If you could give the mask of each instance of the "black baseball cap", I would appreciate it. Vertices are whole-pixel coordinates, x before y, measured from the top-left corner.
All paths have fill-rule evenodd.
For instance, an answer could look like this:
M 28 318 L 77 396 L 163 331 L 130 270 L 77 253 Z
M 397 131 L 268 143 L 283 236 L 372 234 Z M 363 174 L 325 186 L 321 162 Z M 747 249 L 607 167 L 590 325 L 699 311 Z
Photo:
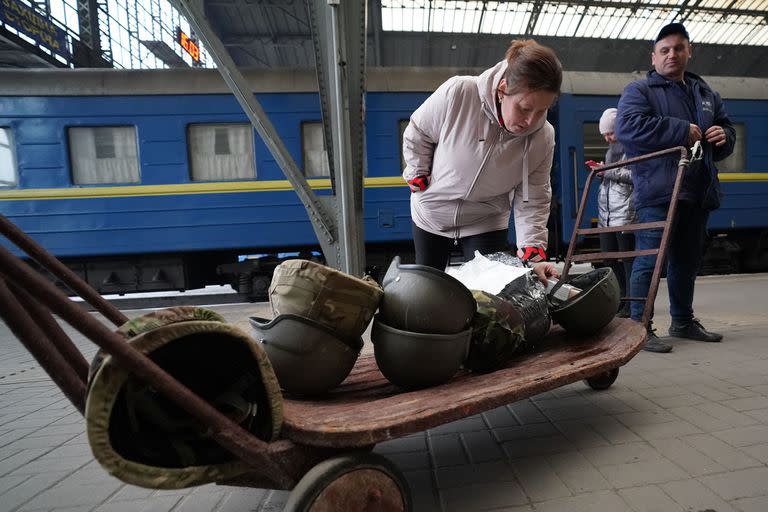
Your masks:
M 674 34 L 679 34 L 689 41 L 690 41 L 689 35 L 687 31 L 682 23 L 671 23 L 662 27 L 658 35 L 654 40 L 654 44 L 668 36 Z

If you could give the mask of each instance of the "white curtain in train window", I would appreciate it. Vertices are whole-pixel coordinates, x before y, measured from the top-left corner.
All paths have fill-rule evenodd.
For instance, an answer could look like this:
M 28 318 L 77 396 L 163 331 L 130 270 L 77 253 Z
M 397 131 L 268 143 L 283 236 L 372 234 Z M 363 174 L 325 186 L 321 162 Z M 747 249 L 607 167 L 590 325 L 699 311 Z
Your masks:
M 746 129 L 744 123 L 734 123 L 735 135 L 735 142 L 734 149 L 731 155 L 725 159 L 715 163 L 720 173 L 735 172 L 739 173 L 746 172 Z
M 17 185 L 17 172 L 12 134 L 10 128 L 0 127 L 0 187 L 10 187 Z
M 188 139 L 191 171 L 191 180 L 196 181 L 210 181 L 248 179 L 256 178 L 252 131 L 251 124 L 195 124 L 189 126 Z
M 70 158 L 72 166 L 72 178 L 74 184 L 107 184 L 138 183 L 140 178 L 137 154 L 136 133 L 135 126 L 111 126 L 109 127 L 85 127 L 69 128 L 68 133 L 70 148 Z
M 330 172 L 328 154 L 324 145 L 323 128 L 322 123 L 316 122 L 307 122 L 302 124 L 302 140 L 303 168 L 304 176 L 309 177 L 330 177 Z

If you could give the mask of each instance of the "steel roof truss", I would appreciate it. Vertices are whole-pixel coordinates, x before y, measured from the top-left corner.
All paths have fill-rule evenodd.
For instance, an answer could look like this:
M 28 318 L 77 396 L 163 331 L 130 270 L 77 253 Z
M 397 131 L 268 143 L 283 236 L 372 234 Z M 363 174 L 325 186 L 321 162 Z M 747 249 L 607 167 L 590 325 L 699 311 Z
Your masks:
M 233 93 L 301 200 L 307 211 L 320 245 L 327 257 L 336 254 L 333 245 L 337 243 L 337 232 L 331 216 L 327 212 L 327 208 L 319 201 L 301 172 L 251 90 L 248 84 L 208 21 L 202 0 L 169 0 L 180 11 L 206 46 L 222 77 Z M 334 261 L 328 261 L 335 266 Z

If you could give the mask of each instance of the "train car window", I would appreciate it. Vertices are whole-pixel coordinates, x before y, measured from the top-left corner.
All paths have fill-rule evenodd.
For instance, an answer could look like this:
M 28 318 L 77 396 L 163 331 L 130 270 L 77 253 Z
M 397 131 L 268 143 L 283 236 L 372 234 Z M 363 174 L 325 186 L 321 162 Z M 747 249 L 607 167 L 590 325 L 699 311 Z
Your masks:
M 11 129 L 6 127 L 0 127 L 0 188 L 16 186 L 18 181 L 17 170 L 13 140 L 13 135 Z
M 734 149 L 731 155 L 725 159 L 720 161 L 715 164 L 719 172 L 723 173 L 738 172 L 745 172 L 746 166 L 746 126 L 742 123 L 735 123 L 734 126 L 736 134 L 736 137 Z
M 598 123 L 590 122 L 584 122 L 583 127 L 584 161 L 591 160 L 598 162 L 604 161 L 606 153 L 608 149 L 608 144 L 600 133 Z
M 253 179 L 257 176 L 254 155 L 253 130 L 250 124 L 240 123 L 231 124 L 191 124 L 188 128 L 188 143 L 190 159 L 190 172 L 192 181 L 223 181 L 245 179 Z
M 134 126 L 109 126 L 107 127 L 74 127 L 68 128 L 68 134 L 73 183 L 79 185 L 136 183 L 140 181 L 137 153 L 136 130 Z
M 408 125 L 410 121 L 409 119 L 399 120 L 399 141 L 398 150 L 400 157 L 400 170 L 405 169 L 405 163 L 403 155 L 402 146 L 403 148 L 403 142 L 404 132 Z
M 319 122 L 304 122 L 301 127 L 302 133 L 302 145 L 303 171 L 305 177 L 330 177 L 330 169 L 328 155 L 324 144 L 323 125 Z

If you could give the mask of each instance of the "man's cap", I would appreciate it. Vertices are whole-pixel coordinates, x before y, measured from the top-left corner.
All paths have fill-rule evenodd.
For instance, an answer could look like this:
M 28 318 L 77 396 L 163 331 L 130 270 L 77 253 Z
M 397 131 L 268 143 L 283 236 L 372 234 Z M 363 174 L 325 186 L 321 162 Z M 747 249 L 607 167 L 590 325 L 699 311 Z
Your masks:
M 687 31 L 682 23 L 670 23 L 662 27 L 658 35 L 654 40 L 654 44 L 668 36 L 674 34 L 680 34 L 686 39 L 690 41 L 689 35 Z

